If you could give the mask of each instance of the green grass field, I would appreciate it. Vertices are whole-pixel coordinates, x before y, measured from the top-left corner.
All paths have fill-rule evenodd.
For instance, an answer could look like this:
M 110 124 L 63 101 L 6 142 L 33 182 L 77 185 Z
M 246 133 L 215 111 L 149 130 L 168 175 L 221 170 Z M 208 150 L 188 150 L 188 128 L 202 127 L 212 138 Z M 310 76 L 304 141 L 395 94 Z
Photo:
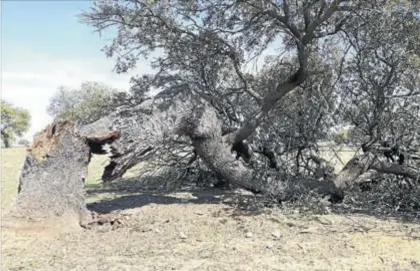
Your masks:
M 26 153 L 25 148 L 11 148 L 7 149 L 1 149 L 1 193 L 2 211 L 6 210 L 9 208 L 13 201 L 17 192 L 18 181 L 20 175 L 20 171 L 23 165 L 25 154 Z M 99 187 L 100 183 L 100 178 L 107 159 L 105 156 L 96 156 L 92 158 L 92 162 L 89 166 L 89 174 L 87 182 L 87 188 Z
M 279 210 L 268 209 L 257 212 L 240 210 L 240 202 L 248 198 L 232 192 L 211 191 L 190 191 L 155 194 L 139 191 L 119 191 L 98 183 L 106 157 L 94 157 L 89 169 L 88 190 L 88 202 L 94 202 L 110 209 L 120 209 L 126 219 L 123 227 L 112 230 L 100 227 L 69 233 L 43 232 L 16 232 L 2 227 L 1 253 L 2 257 L 1 270 L 52 270 L 166 270 L 358 270 L 420 270 L 420 225 L 352 214 L 344 215 L 329 214 L 325 215 L 287 214 Z M 25 155 L 24 149 L 2 149 L 1 184 L 2 215 L 10 207 L 16 194 L 19 174 Z M 132 181 L 126 185 L 136 185 Z
M 23 165 L 25 150 L 24 148 L 18 148 L 14 149 L 1 149 L 1 191 L 2 213 L 4 209 L 9 207 L 13 200 L 16 194 L 17 190 L 18 181 L 20 173 L 21 168 Z

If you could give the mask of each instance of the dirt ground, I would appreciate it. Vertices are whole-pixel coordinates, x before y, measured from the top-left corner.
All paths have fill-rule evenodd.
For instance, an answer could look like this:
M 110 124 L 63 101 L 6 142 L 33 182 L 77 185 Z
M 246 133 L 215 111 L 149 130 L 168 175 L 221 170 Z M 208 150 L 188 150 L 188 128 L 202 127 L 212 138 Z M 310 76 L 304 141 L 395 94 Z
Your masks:
M 238 190 L 229 192 L 213 189 L 205 191 L 197 190 L 181 191 L 168 194 L 135 191 L 120 193 L 102 186 L 92 185 L 88 189 L 90 208 L 100 213 L 109 214 L 118 219 L 91 228 L 69 233 L 23 231 L 17 232 L 2 227 L 1 260 L 1 270 L 420 270 L 420 224 L 388 218 L 378 218 L 356 214 L 340 215 L 330 213 L 325 215 L 309 215 L 294 211 L 250 208 L 255 198 Z M 21 167 L 19 163 L 11 164 L 11 154 L 2 153 L 2 210 L 4 214 L 12 200 L 8 194 L 17 183 L 17 172 L 9 172 Z

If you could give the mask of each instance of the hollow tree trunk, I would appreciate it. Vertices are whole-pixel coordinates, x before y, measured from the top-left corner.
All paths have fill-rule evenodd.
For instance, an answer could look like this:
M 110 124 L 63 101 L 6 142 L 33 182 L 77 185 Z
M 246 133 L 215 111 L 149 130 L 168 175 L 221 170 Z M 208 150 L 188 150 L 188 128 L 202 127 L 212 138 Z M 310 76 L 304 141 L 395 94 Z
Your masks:
M 103 171 L 102 180 L 106 182 L 117 180 L 121 178 L 129 169 L 152 156 L 159 148 L 163 137 L 163 131 L 171 129 L 169 111 L 160 110 L 155 106 L 152 100 L 148 100 L 138 105 L 119 108 L 108 116 L 106 116 L 93 123 L 78 128 L 78 133 L 86 137 L 91 137 L 96 134 L 95 138 L 100 139 L 104 135 L 109 135 L 113 133 L 118 133 L 118 137 L 111 138 L 106 142 L 103 140 L 94 140 L 94 142 L 99 142 L 99 150 L 105 144 L 110 144 L 110 161 Z
M 17 197 L 9 215 L 10 219 L 31 222 L 47 222 L 51 220 L 65 220 L 67 226 L 76 226 L 88 218 L 88 212 L 85 203 L 85 196 L 84 183 L 87 176 L 87 168 L 90 156 L 90 151 L 85 139 L 75 134 L 74 125 L 68 122 L 58 122 L 50 125 L 35 139 L 33 145 L 29 148 L 20 177 Z
M 28 150 L 20 177 L 17 197 L 9 215 L 8 219 L 12 220 L 12 225 L 20 224 L 14 222 L 38 222 L 51 226 L 58 226 L 68 228 L 78 228 L 89 221 L 91 217 L 85 203 L 85 181 L 87 177 L 87 169 L 92 153 L 103 154 L 102 145 L 111 144 L 120 138 L 120 132 L 111 125 L 113 120 L 106 117 L 93 124 L 77 128 L 70 122 L 55 122 L 47 126 L 38 136 Z

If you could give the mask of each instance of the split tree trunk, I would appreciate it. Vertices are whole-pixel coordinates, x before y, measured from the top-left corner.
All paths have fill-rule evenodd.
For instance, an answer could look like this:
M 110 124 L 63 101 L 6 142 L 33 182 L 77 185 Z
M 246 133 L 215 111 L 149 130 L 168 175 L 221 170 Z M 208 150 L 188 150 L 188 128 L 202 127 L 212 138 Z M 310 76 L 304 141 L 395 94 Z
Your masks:
M 79 225 L 90 218 L 85 204 L 85 194 L 84 187 L 87 176 L 87 167 L 92 153 L 104 154 L 102 148 L 104 144 L 110 144 L 112 153 L 111 162 L 104 173 L 105 180 L 121 177 L 130 167 L 152 155 L 164 141 L 166 137 L 171 137 L 174 133 L 188 136 L 191 140 L 196 152 L 216 174 L 231 183 L 251 191 L 269 194 L 281 194 L 284 190 L 273 191 L 264 181 L 254 177 L 256 174 L 231 154 L 232 142 L 232 134 L 223 135 L 221 123 L 212 107 L 202 104 L 194 107 L 188 106 L 171 108 L 171 110 L 159 109 L 152 104 L 141 105 L 120 110 L 93 123 L 76 129 L 71 122 L 57 122 L 50 125 L 37 137 L 28 151 L 20 179 L 18 195 L 10 216 L 10 218 L 33 221 L 39 221 L 58 218 L 66 221 L 67 225 Z M 306 181 L 295 184 L 306 186 L 337 198 L 342 198 L 344 190 L 360 180 L 360 176 L 370 170 L 385 173 L 399 174 L 416 180 L 420 179 L 420 173 L 414 168 L 382 162 L 369 153 L 351 160 L 333 182 L 314 182 Z
M 17 198 L 7 219 L 11 223 L 5 223 L 13 228 L 24 226 L 28 223 L 33 227 L 36 223 L 47 227 L 60 227 L 66 229 L 80 228 L 79 226 L 87 223 L 91 218 L 90 213 L 87 209 L 85 202 L 85 182 L 87 178 L 87 171 L 92 153 L 103 154 L 102 145 L 113 142 L 119 139 L 120 135 L 119 131 L 113 130 L 112 126 L 108 126 L 108 120 L 106 117 L 101 121 L 92 126 L 86 126 L 81 129 L 76 129 L 74 124 L 66 121 L 55 122 L 47 127 L 41 132 L 28 149 L 19 182 Z
M 28 151 L 20 177 L 17 197 L 11 211 L 10 216 L 14 221 L 48 223 L 52 221 L 65 220 L 66 226 L 77 226 L 86 219 L 88 218 L 88 213 L 85 203 L 85 192 L 84 187 L 90 155 L 90 151 L 85 139 L 75 134 L 74 125 L 68 122 L 58 122 L 50 125 L 37 137 Z
M 149 158 L 158 150 L 162 140 L 165 136 L 162 131 L 171 130 L 169 111 L 158 110 L 152 100 L 147 100 L 136 106 L 123 107 L 119 108 L 114 112 L 108 116 L 104 117 L 93 123 L 78 128 L 78 133 L 85 137 L 92 138 L 92 137 L 99 138 L 104 135 L 109 135 L 113 133 L 118 133 L 118 137 L 111 138 L 107 141 L 101 140 L 94 140 L 90 145 L 96 149 L 101 149 L 104 144 L 109 144 L 110 148 L 110 161 L 103 171 L 102 180 L 105 182 L 113 181 L 119 179 L 131 168 L 141 162 Z M 99 141 L 100 144 L 94 143 Z
M 102 147 L 106 144 L 110 144 L 112 154 L 111 161 L 104 173 L 105 180 L 114 179 L 122 176 L 129 168 L 148 157 L 154 149 L 154 143 L 158 142 L 164 135 L 158 135 L 166 128 L 171 130 L 170 119 L 165 111 L 159 110 L 153 111 L 153 104 L 149 103 L 127 108 L 120 108 L 115 112 L 93 123 L 79 127 L 70 122 L 54 122 L 41 132 L 28 150 L 20 178 L 17 197 L 4 226 L 19 227 L 27 222 L 34 226 L 34 221 L 47 226 L 72 228 L 89 222 L 90 216 L 85 203 L 85 181 L 87 177 L 87 169 L 92 153 L 101 154 L 106 154 Z

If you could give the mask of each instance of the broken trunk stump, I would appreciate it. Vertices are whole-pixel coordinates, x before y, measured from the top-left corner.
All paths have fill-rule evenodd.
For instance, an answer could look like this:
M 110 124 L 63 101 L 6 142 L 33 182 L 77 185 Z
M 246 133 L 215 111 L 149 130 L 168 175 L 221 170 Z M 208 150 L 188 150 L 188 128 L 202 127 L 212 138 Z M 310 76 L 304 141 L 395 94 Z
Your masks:
M 6 220 L 12 220 L 16 226 L 29 223 L 36 223 L 44 224 L 55 223 L 59 225 L 58 221 L 65 221 L 65 225 L 70 227 L 77 226 L 90 216 L 86 207 L 85 200 L 85 180 L 87 176 L 87 169 L 90 158 L 90 150 L 86 139 L 76 135 L 73 123 L 67 122 L 55 122 L 42 131 L 34 141 L 32 145 L 28 150 L 20 177 L 17 198 Z

